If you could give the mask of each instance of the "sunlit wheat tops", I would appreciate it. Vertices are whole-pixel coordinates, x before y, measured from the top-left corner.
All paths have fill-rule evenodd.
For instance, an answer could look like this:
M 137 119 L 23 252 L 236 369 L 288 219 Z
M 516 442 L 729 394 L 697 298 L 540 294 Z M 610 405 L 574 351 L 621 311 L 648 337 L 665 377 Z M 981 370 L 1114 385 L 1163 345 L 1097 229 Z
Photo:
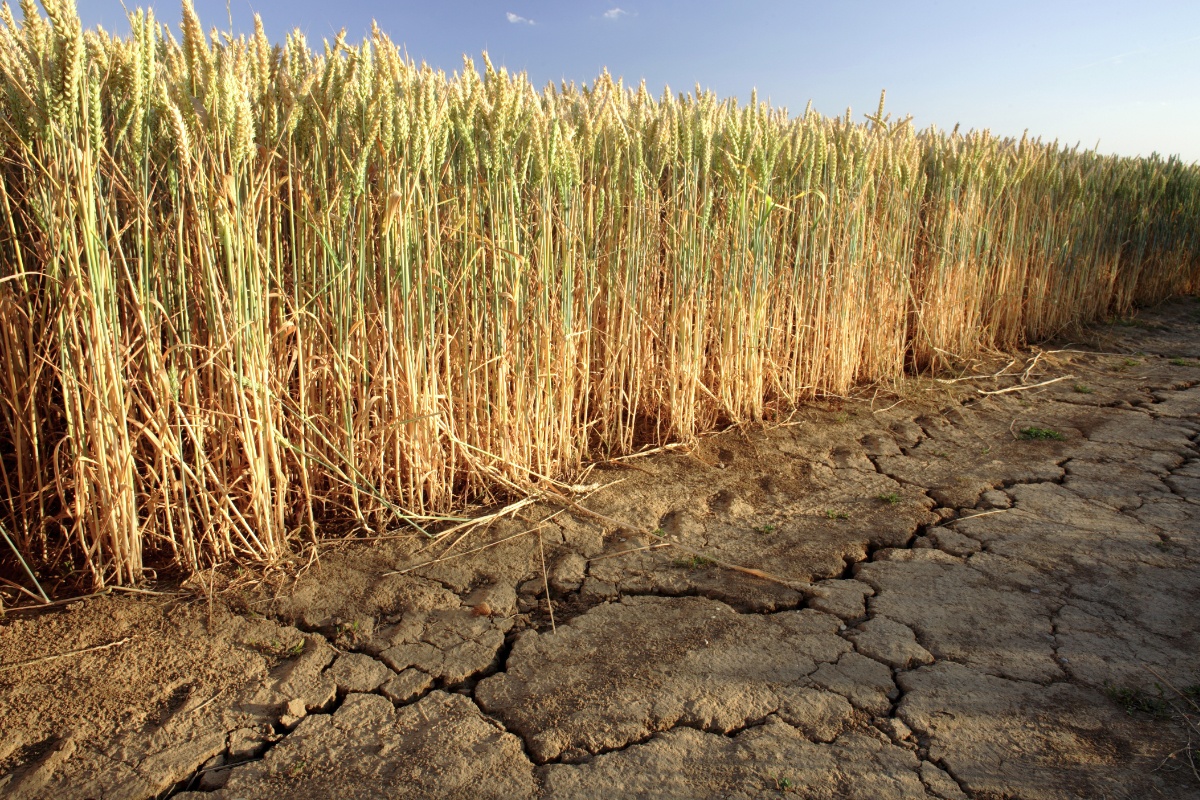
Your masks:
M 768 407 L 947 362 L 984 346 L 1007 345 L 1199 285 L 1200 171 L 1171 158 L 1123 159 L 982 133 L 919 131 L 879 110 L 860 122 L 719 99 L 708 93 L 654 95 L 603 74 L 592 85 L 534 87 L 484 58 L 452 76 L 410 62 L 378 29 L 360 45 L 338 38 L 313 48 L 299 31 L 272 46 L 259 24 L 249 38 L 206 32 L 188 2 L 177 35 L 143 11 L 131 13 L 129 37 L 81 29 L 72 0 L 22 1 L 20 23 L 5 5 L 0 22 L 3 157 L 0 173 L 0 519 L 12 543 L 2 557 L 23 560 L 48 578 L 84 569 L 96 585 L 142 581 L 147 565 L 174 560 L 188 570 L 231 558 L 270 560 L 323 529 L 413 527 L 454 507 L 569 473 L 586 458 L 695 434 L 725 421 L 760 419 Z

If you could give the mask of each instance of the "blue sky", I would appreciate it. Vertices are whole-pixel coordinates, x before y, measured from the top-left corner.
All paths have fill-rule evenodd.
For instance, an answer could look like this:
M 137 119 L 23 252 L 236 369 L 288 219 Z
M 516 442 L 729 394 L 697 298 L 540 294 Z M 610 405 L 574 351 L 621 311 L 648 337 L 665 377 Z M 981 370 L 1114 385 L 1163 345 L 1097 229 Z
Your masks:
M 1122 154 L 1177 153 L 1187 161 L 1200 161 L 1200 1 L 1127 1 L 903 2 L 899 0 L 739 0 L 436 0 L 392 2 L 340 0 L 194 0 L 204 26 L 250 30 L 256 10 L 273 40 L 298 27 L 316 44 L 345 27 L 352 42 L 366 35 L 373 19 L 415 59 L 452 72 L 461 67 L 461 56 L 487 50 L 495 63 L 527 72 L 536 85 L 562 80 L 591 82 L 603 66 L 634 84 L 643 79 L 656 96 L 666 84 L 681 92 L 696 85 L 745 99 L 755 87 L 760 95 L 799 114 L 810 99 L 822 114 L 840 114 L 850 105 L 858 119 L 875 108 L 880 90 L 887 88 L 889 112 L 912 115 L 919 126 L 987 128 L 1004 135 L 1030 134 Z M 120 0 L 77 0 L 84 23 L 124 33 L 128 30 Z M 160 19 L 178 26 L 178 2 L 148 2 Z

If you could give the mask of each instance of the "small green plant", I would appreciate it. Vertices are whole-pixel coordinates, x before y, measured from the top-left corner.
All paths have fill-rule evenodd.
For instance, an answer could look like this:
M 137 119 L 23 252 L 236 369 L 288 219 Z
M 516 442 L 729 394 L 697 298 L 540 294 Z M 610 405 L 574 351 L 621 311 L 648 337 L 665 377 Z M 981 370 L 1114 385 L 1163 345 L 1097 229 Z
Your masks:
M 850 418 L 848 413 L 844 411 L 837 413 L 834 417 L 834 421 L 839 424 L 846 424 Z
M 1085 394 L 1091 394 L 1095 391 L 1090 387 L 1083 384 L 1076 384 L 1073 388 L 1076 393 Z
M 1037 427 L 1029 427 L 1020 431 L 1020 438 L 1026 440 L 1064 440 L 1066 437 L 1061 433 L 1052 429 Z
M 1193 367 L 1200 366 L 1200 363 L 1182 358 L 1171 358 L 1169 363 L 1176 366 L 1180 366 Z
M 794 781 L 789 776 L 772 776 L 776 790 L 782 793 L 789 793 L 797 791 L 798 787 Z
M 1145 691 L 1138 689 L 1110 685 L 1105 687 L 1105 694 L 1124 709 L 1126 713 L 1132 715 L 1135 711 L 1161 717 L 1166 716 L 1169 711 L 1169 706 L 1161 696 L 1155 696 Z
M 900 503 L 900 497 L 898 493 L 894 492 L 889 492 L 887 493 L 882 493 L 878 495 L 878 499 L 883 502 L 890 505 L 894 505 Z
M 754 528 L 755 531 L 762 534 L 768 534 L 773 532 L 776 530 L 776 526 L 772 524 L 764 524 L 758 526 Z
M 849 519 L 849 512 L 837 511 L 833 509 L 827 509 L 825 513 L 827 518 L 831 520 L 842 520 Z
M 699 555 L 692 555 L 690 557 L 679 559 L 674 562 L 676 566 L 692 570 L 700 569 L 714 565 L 715 561 Z
M 287 657 L 294 657 L 300 655 L 304 651 L 306 644 L 306 640 L 301 639 L 287 651 Z
M 1131 367 L 1139 365 L 1140 363 L 1137 359 L 1127 358 L 1123 360 L 1123 367 Z

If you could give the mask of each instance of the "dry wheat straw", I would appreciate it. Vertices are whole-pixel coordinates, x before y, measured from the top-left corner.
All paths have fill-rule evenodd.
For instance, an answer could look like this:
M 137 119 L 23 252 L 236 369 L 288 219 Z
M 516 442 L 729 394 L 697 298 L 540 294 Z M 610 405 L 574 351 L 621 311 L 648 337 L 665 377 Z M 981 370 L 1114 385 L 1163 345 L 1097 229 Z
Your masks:
M 692 436 L 723 421 L 762 419 L 769 408 L 945 362 L 983 347 L 1009 345 L 1198 286 L 1200 171 L 1175 159 L 1107 157 L 1034 140 L 923 130 L 878 110 L 863 123 L 719 99 L 707 92 L 650 94 L 603 73 L 592 85 L 533 88 L 525 76 L 468 60 L 453 77 L 413 63 L 378 29 L 357 46 L 341 35 L 314 51 L 298 30 L 273 48 L 257 20 L 253 37 L 208 36 L 187 1 L 179 40 L 148 12 L 131 13 L 129 37 L 82 31 L 71 0 L 46 2 L 46 17 L 22 0 L 23 21 L 0 14 L 0 382 L 0 515 L 20 556 L 50 577 L 85 569 L 95 585 L 137 583 L 151 561 L 172 560 L 190 570 L 230 558 L 272 560 L 319 527 L 418 525 L 460 504 L 571 472 L 587 459 Z

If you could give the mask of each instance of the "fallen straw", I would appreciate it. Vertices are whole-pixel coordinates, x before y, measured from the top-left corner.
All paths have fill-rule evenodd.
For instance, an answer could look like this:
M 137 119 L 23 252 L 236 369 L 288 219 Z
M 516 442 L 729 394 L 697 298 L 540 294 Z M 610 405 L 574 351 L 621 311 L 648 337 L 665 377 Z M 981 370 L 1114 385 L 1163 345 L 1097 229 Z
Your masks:
M 27 660 L 5 664 L 0 664 L 0 671 L 20 667 L 30 666 L 72 656 L 101 651 L 121 646 L 138 637 L 131 636 L 109 643 L 105 644 Z
M 986 391 L 984 390 L 976 390 L 980 395 L 998 395 L 1021 391 L 1046 386 L 1058 382 L 1066 380 L 1074 379 L 1078 376 L 1072 375 L 1067 375 L 1035 384 L 1014 386 L 999 390 Z

